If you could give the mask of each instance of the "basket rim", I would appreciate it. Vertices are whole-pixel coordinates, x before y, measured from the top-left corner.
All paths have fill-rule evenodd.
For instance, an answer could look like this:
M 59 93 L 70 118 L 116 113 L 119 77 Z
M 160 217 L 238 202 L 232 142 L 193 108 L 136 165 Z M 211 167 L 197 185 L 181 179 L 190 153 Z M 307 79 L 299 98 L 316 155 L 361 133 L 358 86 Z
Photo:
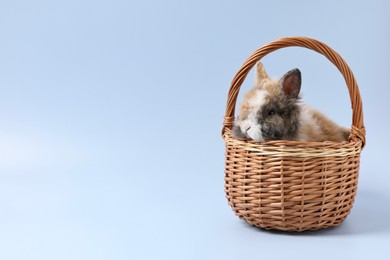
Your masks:
M 304 142 L 283 140 L 279 140 L 263 142 L 258 142 L 248 139 L 238 139 L 233 137 L 229 128 L 223 135 L 226 145 L 250 153 L 255 153 L 264 156 L 287 157 L 303 157 L 307 158 L 322 157 L 333 157 L 331 156 L 342 157 L 355 156 L 360 155 L 362 148 L 362 144 L 361 140 L 354 140 L 339 142 L 328 141 L 320 142 Z
M 233 127 L 235 118 L 235 110 L 238 94 L 241 86 L 252 67 L 262 58 L 268 54 L 279 49 L 290 47 L 301 47 L 309 49 L 323 55 L 336 66 L 344 78 L 349 92 L 352 109 L 352 120 L 351 133 L 348 140 L 356 142 L 360 140 L 362 149 L 366 142 L 366 133 L 363 116 L 363 108 L 362 101 L 358 86 L 352 71 L 342 57 L 335 51 L 325 44 L 317 40 L 310 38 L 298 36 L 291 37 L 281 38 L 271 42 L 259 48 L 250 55 L 239 69 L 232 81 L 229 89 L 225 115 L 222 130 L 222 136 L 224 136 L 225 132 Z

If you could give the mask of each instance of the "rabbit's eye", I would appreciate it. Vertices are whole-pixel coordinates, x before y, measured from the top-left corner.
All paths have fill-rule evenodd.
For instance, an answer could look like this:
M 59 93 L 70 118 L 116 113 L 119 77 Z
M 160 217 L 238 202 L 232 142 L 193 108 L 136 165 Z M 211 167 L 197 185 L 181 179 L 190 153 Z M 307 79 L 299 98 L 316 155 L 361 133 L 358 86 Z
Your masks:
M 268 116 L 272 116 L 275 115 L 275 110 L 272 109 L 268 111 Z

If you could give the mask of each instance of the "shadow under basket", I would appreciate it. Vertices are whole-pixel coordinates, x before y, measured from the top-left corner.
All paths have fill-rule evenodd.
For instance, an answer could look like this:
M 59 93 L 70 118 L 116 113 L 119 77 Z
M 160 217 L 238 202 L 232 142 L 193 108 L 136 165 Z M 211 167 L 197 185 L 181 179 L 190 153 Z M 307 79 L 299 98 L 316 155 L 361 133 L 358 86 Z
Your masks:
M 281 38 L 256 50 L 244 63 L 233 80 L 229 92 L 224 124 L 222 135 L 226 145 L 225 184 L 225 190 L 228 202 L 237 216 L 245 220 L 250 224 L 261 228 L 288 231 L 296 231 L 315 230 L 339 225 L 349 214 L 353 204 L 357 189 L 360 159 L 360 154 L 365 143 L 365 130 L 363 122 L 362 102 L 357 84 L 351 71 L 343 59 L 333 50 L 324 44 L 316 40 L 302 37 Z M 352 126 L 349 140 L 340 143 L 334 142 L 313 142 L 271 141 L 259 143 L 249 140 L 243 140 L 234 138 L 231 133 L 234 121 L 234 111 L 239 89 L 250 69 L 263 57 L 269 53 L 278 49 L 291 46 L 304 47 L 315 51 L 327 57 L 340 71 L 344 77 L 350 94 L 352 107 Z

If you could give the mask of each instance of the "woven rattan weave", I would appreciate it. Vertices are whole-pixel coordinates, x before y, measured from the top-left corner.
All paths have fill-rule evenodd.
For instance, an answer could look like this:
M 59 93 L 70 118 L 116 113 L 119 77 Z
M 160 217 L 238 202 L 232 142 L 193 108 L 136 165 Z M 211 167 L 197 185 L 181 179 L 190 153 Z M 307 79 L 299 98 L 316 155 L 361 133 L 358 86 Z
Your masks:
M 362 102 L 357 84 L 351 71 L 343 59 L 333 50 L 326 45 L 316 40 L 302 37 L 290 37 L 276 40 L 257 49 L 244 63 L 232 81 L 228 95 L 228 99 L 222 134 L 226 144 L 225 189 L 228 202 L 237 216 L 251 224 L 261 228 L 288 231 L 294 231 L 315 230 L 339 225 L 349 214 L 353 204 L 357 188 L 361 150 L 365 143 L 365 130 L 363 122 Z M 352 125 L 349 140 L 341 143 L 331 142 L 309 142 L 271 141 L 259 143 L 249 140 L 238 140 L 231 136 L 234 119 L 236 102 L 239 90 L 242 83 L 252 67 L 264 56 L 276 50 L 292 46 L 304 47 L 322 54 L 327 58 L 339 69 L 345 80 L 349 91 L 352 107 Z

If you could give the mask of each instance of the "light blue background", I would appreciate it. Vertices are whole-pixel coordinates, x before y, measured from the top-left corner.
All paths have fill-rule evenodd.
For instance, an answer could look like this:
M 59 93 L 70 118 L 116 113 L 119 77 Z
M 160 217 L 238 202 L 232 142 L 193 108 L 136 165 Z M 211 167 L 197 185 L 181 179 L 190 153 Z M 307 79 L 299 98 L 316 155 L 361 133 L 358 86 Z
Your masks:
M 385 1 L 131 1 L 110 0 L 25 1 L 0 1 L 0 259 L 297 259 L 390 259 L 390 172 L 388 167 L 389 99 L 389 3 Z M 363 97 L 367 138 L 367 145 L 362 155 L 358 194 L 352 213 L 339 228 L 318 232 L 295 235 L 262 231 L 251 227 L 236 217 L 228 206 L 223 190 L 224 144 L 220 134 L 229 84 L 237 70 L 252 51 L 264 44 L 281 37 L 294 35 L 313 37 L 326 43 L 341 54 L 354 72 Z M 270 75 L 279 76 L 291 68 L 298 67 L 302 70 L 304 100 L 323 111 L 339 123 L 349 127 L 351 120 L 351 112 L 347 90 L 340 74 L 324 57 L 308 50 L 290 48 L 268 55 L 264 61 Z M 250 75 L 243 88 L 248 90 L 254 78 Z

